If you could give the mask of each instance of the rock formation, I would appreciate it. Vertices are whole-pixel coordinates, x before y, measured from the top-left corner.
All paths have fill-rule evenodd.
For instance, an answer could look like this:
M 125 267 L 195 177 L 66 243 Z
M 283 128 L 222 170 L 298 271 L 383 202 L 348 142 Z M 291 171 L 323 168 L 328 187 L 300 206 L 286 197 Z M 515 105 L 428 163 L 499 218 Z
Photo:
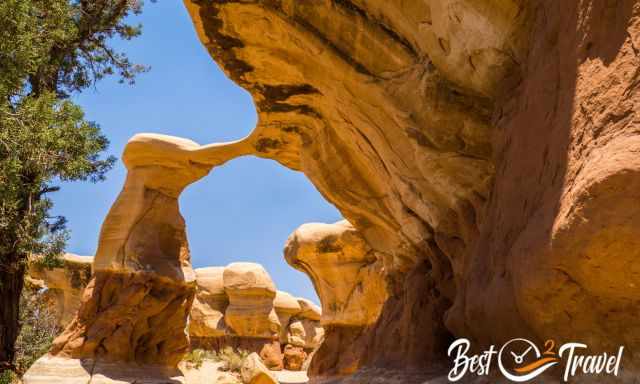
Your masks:
M 298 346 L 289 344 L 284 348 L 284 365 L 285 369 L 293 371 L 298 371 L 302 370 L 302 367 L 307 358 L 307 354 L 302 346 Z
M 640 330 L 634 317 L 640 306 L 637 259 L 640 251 L 640 135 L 638 131 L 640 72 L 640 3 L 636 0 L 491 1 L 477 0 L 409 1 L 355 0 L 293 1 L 276 0 L 184 0 L 202 42 L 231 79 L 253 95 L 260 123 L 249 136 L 237 142 L 200 146 L 187 140 L 150 135 L 136 136 L 123 156 L 129 170 L 125 187 L 104 223 L 92 281 L 87 289 L 79 313 L 54 348 L 55 354 L 173 364 L 185 346 L 184 323 L 195 288 L 176 198 L 184 187 L 231 158 L 247 154 L 273 159 L 292 169 L 302 171 L 349 222 L 300 228 L 290 239 L 286 251 L 288 261 L 311 276 L 327 313 L 321 314 L 300 300 L 301 314 L 322 319 L 327 335 L 310 366 L 313 376 L 346 375 L 365 367 L 393 370 L 401 383 L 422 382 L 421 374 L 446 362 L 446 349 L 454 337 L 469 337 L 478 349 L 516 337 L 534 340 L 585 341 L 594 354 L 623 344 L 629 351 L 640 347 Z M 231 303 L 225 310 L 226 329 L 277 342 L 282 338 L 280 318 L 263 296 L 276 297 L 275 288 L 262 283 L 257 273 L 239 267 L 223 285 Z M 624 363 L 628 373 L 640 368 L 638 354 L 629 353 Z M 242 308 L 250 303 L 260 308 L 258 320 Z M 339 283 L 326 271 L 341 271 L 345 279 Z M 361 371 L 350 382 L 372 382 Z M 260 287 L 255 293 L 247 289 L 249 280 Z
M 325 224 L 315 223 L 302 225 L 290 236 L 285 247 L 285 257 L 288 263 L 309 275 L 322 302 L 322 316 L 321 320 L 323 325 L 361 326 L 374 323 L 378 318 L 387 296 L 385 284 L 374 253 L 357 231 L 346 220 L 333 224 Z
M 209 267 L 194 269 L 195 277 L 196 291 L 189 317 L 188 332 L 191 338 L 190 349 L 200 348 L 218 350 L 229 347 L 257 352 L 265 366 L 273 370 L 284 370 L 285 358 L 283 351 L 288 344 L 292 344 L 300 350 L 296 357 L 288 359 L 293 362 L 290 367 L 300 368 L 295 359 L 304 356 L 318 348 L 322 342 L 324 333 L 319 321 L 321 315 L 319 307 L 307 299 L 295 298 L 285 291 L 275 291 L 275 285 L 263 267 L 254 263 L 233 263 L 226 267 Z M 91 275 L 91 262 L 94 257 L 80 257 L 68 254 L 63 267 L 50 270 L 39 268 L 36 263 L 30 268 L 31 279 L 39 278 L 43 287 L 47 284 L 60 288 L 61 292 L 67 292 L 70 285 L 80 292 L 85 288 Z M 67 362 L 59 358 L 48 358 L 43 360 L 35 367 L 41 370 L 34 375 L 40 375 L 47 372 L 41 379 L 45 380 L 50 379 L 49 374 L 61 367 L 68 367 L 67 374 L 75 375 L 77 362 Z M 227 269 L 227 287 L 232 295 L 240 295 L 230 313 L 237 325 L 235 329 L 227 326 L 225 317 L 230 306 L 230 298 L 225 288 L 224 276 Z M 266 333 L 255 332 L 262 326 L 266 327 Z M 73 319 L 75 310 L 67 315 Z M 29 380 L 36 378 L 31 371 Z M 129 360 L 117 358 L 116 362 Z M 80 298 L 76 304 L 80 306 Z M 92 377 L 89 372 L 86 377 Z M 190 375 L 186 380 L 192 380 Z
M 105 360 L 176 366 L 190 345 L 185 329 L 195 290 L 195 275 L 191 268 L 184 221 L 179 213 L 178 196 L 186 186 L 207 174 L 211 166 L 194 164 L 189 158 L 188 152 L 200 146 L 187 140 L 151 135 L 133 137 L 124 150 L 123 160 L 128 170 L 124 188 L 109 212 L 103 224 L 94 264 L 94 277 L 85 290 L 82 304 L 76 317 L 54 344 L 51 354 L 76 358 L 95 358 Z
M 35 260 L 29 264 L 29 277 L 39 281 L 41 286 L 47 288 L 47 296 L 52 298 L 53 313 L 55 313 L 59 323 L 62 327 L 66 326 L 72 319 L 75 315 L 80 305 L 82 294 L 91 277 L 91 266 L 94 258 L 90 256 L 80 256 L 68 253 L 62 256 L 62 266 L 50 269 L 42 266 Z
M 278 384 L 277 380 L 262 363 L 260 357 L 256 353 L 252 353 L 244 360 L 241 370 L 241 375 L 243 383 L 248 384 Z
M 334 224 L 313 223 L 302 225 L 289 237 L 284 251 L 287 262 L 309 275 L 322 302 L 321 324 L 327 331 L 326 344 L 316 353 L 312 366 L 312 372 L 320 372 L 330 368 L 341 374 L 353 373 L 359 364 L 359 354 L 354 354 L 353 360 L 342 357 L 355 347 L 361 347 L 356 340 L 364 333 L 365 329 L 377 321 L 387 297 L 387 292 L 380 265 L 373 251 L 364 239 L 350 223 L 344 220 Z M 302 323 L 294 323 L 290 325 L 293 346 L 300 335 L 306 335 L 305 328 Z M 336 354 L 336 349 L 342 353 Z
M 259 125 L 245 141 L 256 154 L 303 172 L 326 198 L 338 208 L 372 250 L 373 263 L 384 280 L 388 296 L 375 323 L 349 333 L 345 327 L 327 330 L 327 340 L 338 359 L 316 371 L 316 375 L 342 374 L 364 366 L 422 370 L 445 360 L 448 343 L 455 337 L 470 337 L 479 348 L 523 336 L 539 342 L 551 337 L 558 341 L 585 340 L 593 351 L 603 351 L 622 344 L 632 349 L 640 345 L 640 332 L 632 319 L 640 303 L 636 263 L 640 226 L 637 200 L 640 166 L 640 137 L 637 130 L 640 29 L 638 25 L 640 9 L 637 0 L 498 1 L 464 0 L 418 1 L 341 0 L 313 1 L 221 1 L 185 0 L 200 40 L 229 77 L 252 94 L 259 114 Z M 635 368 L 639 363 L 629 354 L 625 366 Z M 320 277 L 303 265 L 320 289 Z
M 223 280 L 224 267 L 208 267 L 204 268 L 195 269 L 197 289 L 195 298 L 191 309 L 189 327 L 189 335 L 204 338 L 213 338 L 225 336 L 226 326 L 224 319 L 224 314 L 229 303 L 229 300 L 225 292 Z
M 276 296 L 276 289 L 270 277 L 261 265 L 253 263 L 233 263 L 225 268 L 223 275 L 224 290 L 229 298 L 229 304 L 225 313 L 225 320 L 229 328 L 236 334 L 251 337 L 261 337 L 270 338 L 274 335 L 279 335 L 281 326 L 274 308 L 274 300 Z
M 103 223 L 93 267 L 94 276 L 85 289 L 79 311 L 62 334 L 54 342 L 50 354 L 58 358 L 90 360 L 90 367 L 105 363 L 128 364 L 149 364 L 175 368 L 189 347 L 189 339 L 186 331 L 187 321 L 196 289 L 195 275 L 191 267 L 184 221 L 179 211 L 178 198 L 185 187 L 207 174 L 211 168 L 242 151 L 242 147 L 235 144 L 201 146 L 189 140 L 155 134 L 141 134 L 133 137 L 128 143 L 123 154 L 123 161 L 128 171 L 124 187 Z M 46 372 L 47 363 L 35 365 L 25 376 L 24 381 L 28 383 Z
M 319 347 L 323 340 L 324 333 L 319 321 L 321 316 L 320 309 L 307 299 L 295 298 L 287 292 L 276 290 L 274 283 L 269 275 L 259 263 L 233 263 L 225 267 L 211 267 L 196 269 L 197 291 L 192 309 L 189 330 L 191 337 L 192 348 L 200 348 L 218 350 L 229 347 L 258 353 L 264 364 L 271 370 L 282 370 L 285 362 L 282 352 L 288 344 L 294 344 L 304 350 L 305 354 Z
M 273 304 L 281 325 L 281 329 L 279 339 L 280 343 L 286 344 L 288 341 L 288 327 L 293 317 L 301 313 L 302 309 L 297 299 L 288 293 L 283 291 L 278 290 Z

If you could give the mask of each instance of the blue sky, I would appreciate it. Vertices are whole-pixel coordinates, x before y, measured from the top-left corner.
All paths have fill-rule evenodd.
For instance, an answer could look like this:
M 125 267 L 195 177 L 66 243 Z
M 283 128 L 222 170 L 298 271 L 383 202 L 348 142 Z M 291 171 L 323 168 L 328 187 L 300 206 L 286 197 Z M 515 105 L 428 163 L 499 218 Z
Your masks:
M 74 98 L 84 109 L 88 118 L 98 123 L 111 142 L 109 153 L 119 157 L 128 139 L 136 133 L 153 132 L 185 137 L 200 143 L 227 141 L 244 137 L 255 127 L 257 116 L 249 94 L 226 78 L 198 40 L 182 1 L 162 0 L 155 3 L 147 2 L 143 14 L 133 19 L 143 24 L 143 36 L 129 42 L 115 42 L 116 46 L 129 55 L 133 62 L 150 65 L 151 71 L 140 76 L 134 86 L 118 84 L 117 79 L 107 79 Z M 338 211 L 325 201 L 303 174 L 286 169 L 273 161 L 245 156 L 214 169 L 208 176 L 187 188 L 180 200 L 182 213 L 186 219 L 193 266 L 226 265 L 235 261 L 254 261 L 264 265 L 279 289 L 317 301 L 317 297 L 307 276 L 286 265 L 282 252 L 287 235 L 304 222 L 333 222 L 341 219 Z M 61 191 L 52 195 L 55 204 L 53 213 L 67 216 L 71 236 L 66 251 L 83 255 L 94 255 L 100 226 L 108 210 L 123 185 L 125 169 L 119 160 L 104 183 L 64 183 Z

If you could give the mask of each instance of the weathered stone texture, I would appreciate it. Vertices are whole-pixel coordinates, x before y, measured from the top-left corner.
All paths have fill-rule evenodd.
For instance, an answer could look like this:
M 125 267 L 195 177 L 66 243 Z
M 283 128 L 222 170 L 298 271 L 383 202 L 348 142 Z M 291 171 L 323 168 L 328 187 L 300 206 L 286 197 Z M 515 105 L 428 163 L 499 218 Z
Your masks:
M 640 167 L 638 121 L 640 5 L 636 0 L 498 1 L 470 0 L 414 1 L 348 0 L 296 1 L 285 0 L 219 1 L 184 0 L 202 42 L 231 79 L 253 94 L 259 116 L 258 128 L 245 140 L 259 156 L 274 159 L 290 168 L 304 172 L 323 195 L 338 208 L 370 248 L 379 274 L 383 276 L 388 296 L 374 325 L 351 327 L 327 326 L 327 340 L 314 360 L 331 344 L 337 357 L 331 365 L 325 359 L 320 374 L 342 373 L 368 365 L 392 368 L 423 368 L 445 357 L 444 348 L 453 337 L 468 336 L 481 346 L 521 336 L 538 340 L 584 340 L 596 351 L 623 344 L 631 348 L 640 344 L 632 318 L 640 303 L 637 262 L 640 227 L 637 199 Z M 339 294 L 324 288 L 320 268 L 294 260 L 293 264 L 309 273 L 322 297 Z

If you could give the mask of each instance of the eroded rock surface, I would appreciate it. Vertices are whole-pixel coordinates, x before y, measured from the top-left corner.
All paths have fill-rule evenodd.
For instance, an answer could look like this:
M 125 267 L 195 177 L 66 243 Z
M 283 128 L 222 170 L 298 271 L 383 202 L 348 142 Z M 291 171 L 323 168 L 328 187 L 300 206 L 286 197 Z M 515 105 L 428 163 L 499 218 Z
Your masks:
M 307 358 L 307 354 L 302 346 L 297 346 L 290 344 L 285 347 L 284 352 L 284 366 L 287 370 L 296 371 L 300 371 L 304 363 Z
M 283 350 L 289 343 L 310 352 L 319 347 L 323 340 L 324 332 L 320 325 L 321 309 L 307 299 L 295 298 L 287 292 L 276 290 L 276 286 L 267 272 L 259 263 L 233 263 L 225 267 L 210 267 L 196 269 L 197 292 L 191 312 L 189 331 L 192 338 L 190 347 L 214 350 L 220 350 L 227 347 L 258 353 L 265 365 L 272 370 L 282 370 L 284 366 Z
M 235 334 L 252 337 L 259 337 L 270 338 L 275 335 L 279 335 L 281 326 L 273 305 L 276 294 L 275 285 L 268 274 L 261 265 L 253 263 L 233 263 L 225 268 L 223 275 L 224 289 L 229 299 L 229 304 L 225 313 L 225 321 Z
M 451 338 L 468 336 L 480 347 L 518 337 L 587 341 L 594 350 L 608 350 L 621 343 L 632 349 L 640 344 L 632 318 L 640 304 L 636 261 L 640 228 L 638 206 L 638 150 L 639 22 L 640 5 L 634 0 L 501 1 L 459 0 L 427 1 L 336 0 L 318 1 L 222 1 L 184 0 L 202 42 L 229 77 L 252 94 L 259 114 L 258 128 L 245 140 L 255 153 L 305 173 L 324 196 L 338 208 L 371 249 L 389 295 L 373 325 L 327 329 L 327 345 L 338 357 L 315 374 L 346 373 L 367 365 L 401 369 L 426 367 L 442 360 Z M 322 279 L 309 273 L 317 284 Z
M 93 277 L 84 291 L 80 308 L 63 333 L 54 342 L 49 354 L 59 358 L 84 361 L 83 364 L 128 363 L 175 368 L 189 347 L 189 339 L 186 331 L 187 321 L 196 289 L 195 275 L 191 267 L 184 220 L 179 212 L 178 197 L 185 187 L 206 175 L 211 168 L 244 151 L 242 144 L 232 143 L 201 146 L 190 140 L 155 134 L 139 134 L 130 140 L 124 150 L 123 160 L 128 172 L 124 187 L 104 220 L 93 265 Z M 42 361 L 46 368 L 47 361 L 45 356 Z M 25 382 L 31 377 L 28 371 Z
M 285 257 L 288 263 L 309 275 L 322 302 L 322 325 L 362 326 L 374 323 L 378 318 L 383 305 L 387 298 L 386 287 L 375 255 L 362 236 L 346 220 L 333 224 L 314 223 L 301 225 L 289 238 L 285 247 Z
M 59 323 L 63 327 L 67 325 L 75 315 L 80 305 L 83 290 L 88 283 L 91 277 L 91 268 L 93 260 L 93 256 L 81 256 L 67 253 L 62 256 L 62 266 L 51 269 L 42 266 L 35 261 L 29 264 L 29 278 L 41 281 L 42 286 L 47 288 L 47 295 L 53 299 L 52 306 Z
M 225 335 L 226 331 L 226 325 L 224 319 L 224 314 L 229 303 L 229 300 L 225 292 L 223 278 L 224 267 L 208 267 L 204 268 L 195 269 L 197 288 L 196 294 L 190 314 L 189 333 L 191 336 L 208 338 L 213 337 L 221 337 Z

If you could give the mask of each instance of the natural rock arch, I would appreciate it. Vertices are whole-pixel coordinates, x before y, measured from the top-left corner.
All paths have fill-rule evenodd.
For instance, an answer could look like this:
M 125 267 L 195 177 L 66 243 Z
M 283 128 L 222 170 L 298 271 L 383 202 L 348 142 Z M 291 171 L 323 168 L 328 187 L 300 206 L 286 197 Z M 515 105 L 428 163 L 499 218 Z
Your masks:
M 327 337 L 343 354 L 331 361 L 326 359 L 317 375 L 342 374 L 366 367 L 391 368 L 403 372 L 437 367 L 446 357 L 446 347 L 453 337 L 469 337 L 478 348 L 524 336 L 539 342 L 553 336 L 557 341 L 586 340 L 594 351 L 610 350 L 612 344 L 640 347 L 640 330 L 634 316 L 640 306 L 638 277 L 640 164 L 638 131 L 640 59 L 638 53 L 640 7 L 637 1 L 563 0 L 519 1 L 446 0 L 431 1 L 325 0 L 320 1 L 260 0 L 184 0 L 202 42 L 229 77 L 252 94 L 260 117 L 257 129 L 240 142 L 211 146 L 179 145 L 178 158 L 206 168 L 242 154 L 256 154 L 305 173 L 324 196 L 339 209 L 375 253 L 389 295 L 375 324 L 351 332 L 340 326 L 329 330 Z M 640 366 L 637 355 L 625 355 L 630 372 Z M 314 268 L 299 266 L 313 275 Z

